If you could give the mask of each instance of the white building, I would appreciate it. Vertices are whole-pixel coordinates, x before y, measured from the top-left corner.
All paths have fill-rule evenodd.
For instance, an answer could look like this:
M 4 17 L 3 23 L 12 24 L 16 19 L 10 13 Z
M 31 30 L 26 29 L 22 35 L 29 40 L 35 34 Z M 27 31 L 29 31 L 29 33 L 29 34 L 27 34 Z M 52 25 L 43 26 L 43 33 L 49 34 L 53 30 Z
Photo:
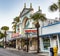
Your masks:
M 42 32 L 40 36 L 41 36 L 40 41 L 41 51 L 48 52 L 50 50 L 47 48 L 51 47 L 58 46 L 58 53 L 60 53 L 60 22 L 56 22 L 58 23 L 54 23 L 47 26 L 43 26 L 42 28 Z

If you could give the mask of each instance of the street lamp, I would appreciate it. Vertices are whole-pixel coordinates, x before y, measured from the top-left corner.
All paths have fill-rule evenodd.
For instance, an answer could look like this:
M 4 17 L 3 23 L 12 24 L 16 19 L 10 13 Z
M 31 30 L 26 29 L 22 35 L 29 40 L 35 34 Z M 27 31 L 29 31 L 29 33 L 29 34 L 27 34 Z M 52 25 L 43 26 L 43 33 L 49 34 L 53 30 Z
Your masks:
M 25 34 L 27 35 L 27 53 L 29 49 L 29 43 L 28 34 L 30 33 L 26 32 Z

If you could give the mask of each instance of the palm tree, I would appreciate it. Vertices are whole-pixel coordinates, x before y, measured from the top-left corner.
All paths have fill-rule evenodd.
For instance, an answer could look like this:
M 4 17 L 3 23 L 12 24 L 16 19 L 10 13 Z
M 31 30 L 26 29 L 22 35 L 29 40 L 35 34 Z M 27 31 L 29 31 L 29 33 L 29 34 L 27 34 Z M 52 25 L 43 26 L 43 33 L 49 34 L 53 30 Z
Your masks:
M 13 26 L 12 27 L 14 31 L 15 34 L 16 32 L 16 27 L 17 23 L 16 22 L 12 22 Z
M 37 53 L 39 53 L 39 48 L 40 50 L 39 45 L 39 41 L 40 43 L 39 38 L 39 26 L 40 28 L 39 20 L 44 21 L 46 20 L 46 18 L 44 14 L 40 13 L 36 13 L 30 17 L 33 19 L 35 23 L 35 27 L 37 28 Z
M 3 39 L 3 47 L 4 45 L 4 40 L 5 34 L 3 34 L 0 30 L 0 39 L 4 38 Z
M 53 12 L 59 10 L 59 21 L 60 19 L 60 0 L 57 1 L 59 2 L 55 3 L 52 3 L 54 4 L 50 5 L 49 9 L 51 9 L 49 10 Z
M 20 16 L 16 17 L 15 17 L 12 23 L 13 24 L 12 29 L 13 27 L 15 34 L 16 32 L 16 27 L 18 22 L 20 22 L 19 17 Z
M 10 29 L 9 28 L 8 26 L 3 26 L 2 25 L 1 30 L 4 30 L 5 40 L 5 49 L 6 47 L 6 35 L 7 35 L 6 31 Z
M 1 38 L 2 35 L 1 30 L 0 32 L 0 40 L 2 37 Z
M 15 21 L 18 23 L 20 21 L 19 18 L 20 17 L 15 17 L 14 20 Z
M 0 39 L 6 36 L 0 31 Z

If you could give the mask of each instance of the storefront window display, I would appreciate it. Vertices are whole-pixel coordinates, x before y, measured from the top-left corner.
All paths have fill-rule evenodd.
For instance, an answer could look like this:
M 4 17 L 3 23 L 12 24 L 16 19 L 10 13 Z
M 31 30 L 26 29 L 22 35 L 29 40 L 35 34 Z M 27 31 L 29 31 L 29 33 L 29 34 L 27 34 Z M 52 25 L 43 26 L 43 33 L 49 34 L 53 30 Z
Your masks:
M 44 50 L 48 50 L 48 47 L 50 47 L 50 41 L 49 37 L 45 37 L 47 38 L 43 38 L 43 44 Z

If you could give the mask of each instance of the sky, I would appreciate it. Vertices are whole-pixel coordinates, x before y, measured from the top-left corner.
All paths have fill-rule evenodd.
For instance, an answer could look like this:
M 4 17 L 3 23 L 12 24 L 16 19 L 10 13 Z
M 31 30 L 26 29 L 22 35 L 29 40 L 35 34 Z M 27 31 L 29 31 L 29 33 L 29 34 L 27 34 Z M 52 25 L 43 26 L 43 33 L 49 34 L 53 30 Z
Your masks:
M 30 3 L 32 3 L 32 7 L 34 8 L 34 12 L 38 11 L 38 7 L 39 5 L 43 13 L 45 13 L 47 18 L 52 19 L 56 19 L 54 18 L 58 17 L 58 11 L 53 13 L 50 11 L 49 10 L 49 6 L 55 2 L 55 3 L 59 0 L 0 0 L 0 28 L 3 26 L 7 26 L 11 29 L 9 30 L 12 30 L 12 22 L 14 17 L 15 19 L 15 17 L 20 15 L 20 13 L 24 7 L 24 3 L 26 3 L 26 7 L 29 8 L 30 7 Z

